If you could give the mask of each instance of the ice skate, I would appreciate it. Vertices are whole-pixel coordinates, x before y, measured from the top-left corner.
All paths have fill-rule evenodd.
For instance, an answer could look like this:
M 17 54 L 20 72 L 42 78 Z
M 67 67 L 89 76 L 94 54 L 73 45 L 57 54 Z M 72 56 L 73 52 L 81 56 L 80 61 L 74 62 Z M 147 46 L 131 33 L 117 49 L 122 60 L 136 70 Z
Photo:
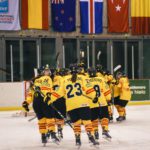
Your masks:
M 59 139 L 63 139 L 63 134 L 62 130 L 63 130 L 61 126 L 58 126 L 58 137 Z
M 88 137 L 90 141 L 92 144 L 91 146 L 95 146 L 93 147 L 98 148 L 99 146 L 99 142 L 98 142 L 95 140 L 93 135 L 90 134 L 92 133 L 88 133 Z
M 97 131 L 95 131 L 94 134 L 96 140 L 99 140 L 99 132 Z
M 113 118 L 112 114 L 109 118 L 109 122 L 112 123 L 113 122 Z
M 120 117 L 116 118 L 116 121 L 120 122 L 126 120 L 126 117 L 124 116 L 118 116 Z
M 103 130 L 102 134 L 103 138 L 109 141 L 111 141 L 111 137 L 112 138 L 107 130 Z
M 60 144 L 60 141 L 58 137 L 57 137 L 55 132 L 51 132 L 51 137 L 52 141 L 58 145 Z
M 77 150 L 78 148 L 79 150 L 81 146 L 81 142 L 80 135 L 75 135 L 76 141 Z
M 48 131 L 46 135 L 47 139 L 49 139 L 51 135 L 51 131 Z
M 45 147 L 47 142 L 47 138 L 45 134 L 42 134 L 41 137 L 44 148 Z

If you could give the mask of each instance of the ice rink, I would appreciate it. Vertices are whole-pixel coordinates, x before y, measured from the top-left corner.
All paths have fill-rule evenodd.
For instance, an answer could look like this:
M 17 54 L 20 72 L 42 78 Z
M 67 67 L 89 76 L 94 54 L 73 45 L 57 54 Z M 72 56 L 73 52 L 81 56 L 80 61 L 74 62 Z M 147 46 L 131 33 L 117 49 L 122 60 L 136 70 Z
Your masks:
M 59 145 L 54 144 L 49 142 L 46 147 L 43 147 L 41 143 L 40 134 L 38 133 L 37 120 L 31 121 L 33 122 L 28 122 L 29 117 L 12 117 L 12 115 L 16 112 L 0 112 L 0 150 L 57 150 L 70 150 L 77 149 L 75 146 L 75 142 L 74 135 L 72 130 L 69 126 L 65 126 L 64 129 L 64 138 Z M 119 123 L 117 123 L 114 119 L 114 123 L 110 123 L 110 133 L 112 137 L 112 141 L 110 142 L 102 138 L 100 138 L 100 144 L 99 149 L 102 150 L 142 150 L 140 149 L 146 150 L 150 150 L 150 105 L 146 105 L 148 106 L 128 106 L 127 111 L 127 120 L 123 122 Z M 96 149 L 92 147 L 91 148 L 87 138 L 86 133 L 83 132 L 81 137 L 82 141 L 82 146 L 80 149 L 85 150 L 89 150 Z M 117 113 L 115 111 L 115 118 L 117 117 Z M 101 129 L 100 131 L 100 136 L 101 134 Z

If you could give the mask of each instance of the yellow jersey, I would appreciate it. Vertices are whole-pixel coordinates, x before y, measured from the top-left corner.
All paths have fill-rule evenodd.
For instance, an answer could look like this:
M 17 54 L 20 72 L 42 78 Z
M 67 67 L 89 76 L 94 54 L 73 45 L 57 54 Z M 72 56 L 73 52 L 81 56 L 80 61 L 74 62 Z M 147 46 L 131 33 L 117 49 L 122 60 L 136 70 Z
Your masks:
M 100 106 L 98 105 L 103 106 L 107 106 L 107 99 L 108 101 L 111 100 L 111 93 L 110 89 L 108 85 L 103 77 L 92 77 L 94 78 L 90 78 L 89 81 L 92 85 L 94 89 L 95 90 L 98 97 L 99 97 L 98 99 L 98 103 L 100 104 L 95 104 L 90 102 L 91 109 L 92 108 Z
M 34 88 L 39 87 L 40 90 L 42 94 L 43 98 L 46 97 L 47 92 L 48 93 L 51 93 L 51 100 L 53 101 L 59 98 L 60 98 L 60 94 L 59 96 L 52 88 L 53 86 L 52 81 L 50 77 L 51 76 L 40 76 L 40 77 L 35 79 L 33 85 L 30 89 L 27 95 L 26 101 L 30 104 L 34 99 Z
M 91 83 L 88 82 L 87 77 L 83 75 L 78 75 L 77 73 L 77 78 L 75 82 L 73 82 L 71 81 L 72 75 L 68 75 L 64 77 L 63 88 L 64 96 L 66 100 L 66 105 L 67 111 L 70 111 L 78 108 L 85 107 L 89 107 L 89 102 L 88 98 L 83 95 L 85 95 L 90 96 L 88 97 L 94 98 L 96 95 L 95 91 L 92 86 Z
M 120 91 L 120 99 L 125 100 L 129 100 L 127 101 L 131 100 L 131 91 L 129 85 L 129 81 L 127 77 L 121 77 L 118 82 L 119 82 L 118 85 L 118 87 Z

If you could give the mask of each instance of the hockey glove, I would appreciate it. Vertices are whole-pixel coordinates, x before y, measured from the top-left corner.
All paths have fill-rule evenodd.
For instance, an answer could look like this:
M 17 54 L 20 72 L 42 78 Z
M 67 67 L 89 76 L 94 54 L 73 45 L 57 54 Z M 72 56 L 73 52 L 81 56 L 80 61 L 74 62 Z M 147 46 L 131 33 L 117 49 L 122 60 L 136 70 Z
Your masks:
M 25 101 L 22 103 L 22 107 L 28 112 L 29 112 L 29 106 L 28 108 L 29 104 Z
M 112 100 L 108 100 L 110 101 L 107 101 L 108 106 L 111 106 L 112 104 Z
M 39 86 L 35 86 L 35 91 L 38 92 L 40 91 L 40 87 Z
M 44 98 L 44 102 L 47 103 L 51 100 L 51 93 L 48 92 Z
M 93 103 L 97 103 L 98 101 L 98 97 L 96 97 L 93 99 Z

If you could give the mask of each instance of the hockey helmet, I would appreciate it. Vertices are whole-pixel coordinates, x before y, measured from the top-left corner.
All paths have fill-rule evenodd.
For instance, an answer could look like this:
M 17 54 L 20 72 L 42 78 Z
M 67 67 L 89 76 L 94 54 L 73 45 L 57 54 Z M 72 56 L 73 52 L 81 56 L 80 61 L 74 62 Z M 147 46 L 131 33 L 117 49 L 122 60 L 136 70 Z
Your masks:
M 89 77 L 96 77 L 96 72 L 97 72 L 95 68 L 89 68 L 88 71 Z
M 101 64 L 97 64 L 96 67 L 96 71 L 102 73 L 103 75 L 103 68 Z
M 78 69 L 77 64 L 71 64 L 69 68 L 71 70 L 71 74 L 76 73 L 78 73 Z

